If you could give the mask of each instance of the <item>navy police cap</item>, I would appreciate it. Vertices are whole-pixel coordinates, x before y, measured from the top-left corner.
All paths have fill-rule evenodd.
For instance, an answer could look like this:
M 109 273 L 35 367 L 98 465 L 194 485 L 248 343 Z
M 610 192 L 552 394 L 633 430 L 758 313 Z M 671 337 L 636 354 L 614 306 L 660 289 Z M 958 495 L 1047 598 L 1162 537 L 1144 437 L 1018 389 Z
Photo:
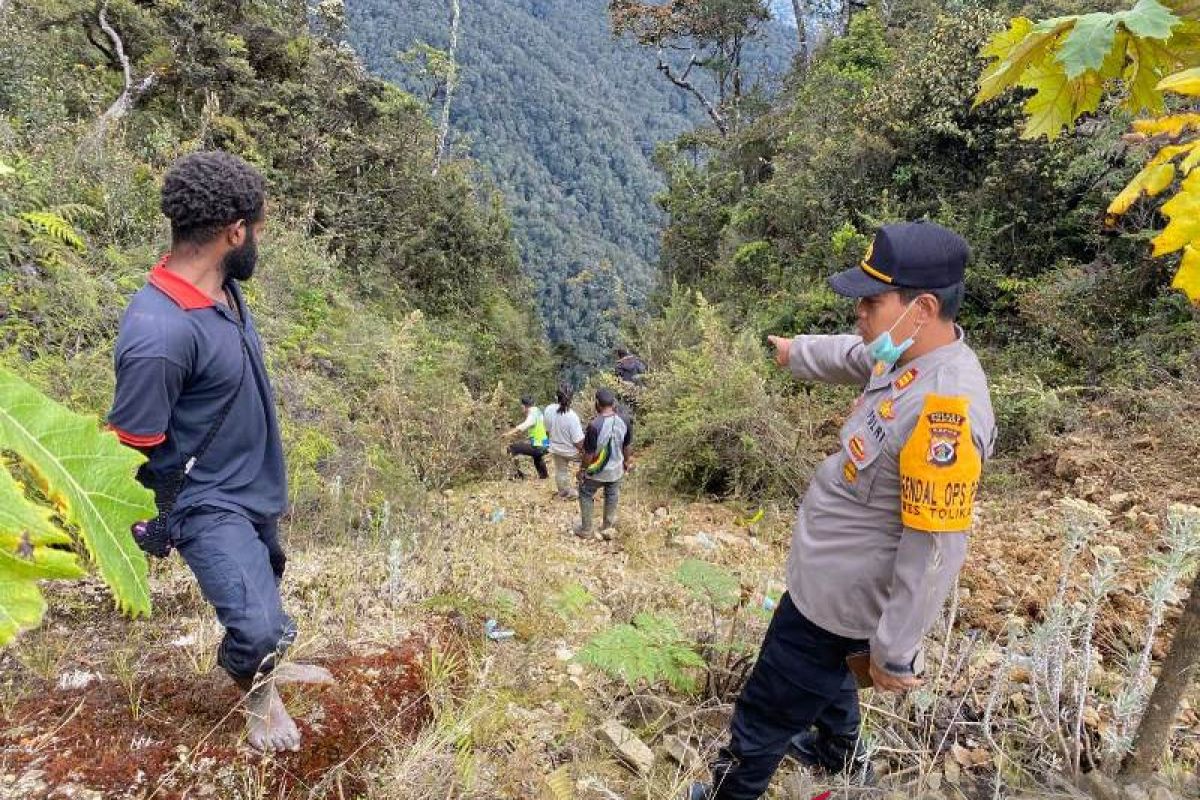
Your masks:
M 935 223 L 923 221 L 886 225 L 880 228 L 859 265 L 833 275 L 829 281 L 835 292 L 846 297 L 867 297 L 902 288 L 928 290 L 940 289 L 955 285 L 963 280 L 966 265 L 970 257 L 970 249 L 965 240 L 957 234 Z

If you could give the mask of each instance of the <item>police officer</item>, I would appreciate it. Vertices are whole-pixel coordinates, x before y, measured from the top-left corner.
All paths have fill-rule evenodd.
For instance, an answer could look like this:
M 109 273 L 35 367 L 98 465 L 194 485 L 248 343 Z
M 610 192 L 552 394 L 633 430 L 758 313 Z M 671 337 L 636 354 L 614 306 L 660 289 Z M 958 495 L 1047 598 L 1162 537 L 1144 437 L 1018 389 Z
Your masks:
M 767 631 L 757 662 L 735 705 L 729 741 L 712 765 L 712 785 L 692 784 L 687 795 L 693 800 L 749 800 L 762 796 L 785 753 L 809 766 L 870 783 L 870 767 L 857 745 L 859 719 L 856 672 L 880 691 L 904 692 L 921 684 L 921 640 L 935 619 L 963 564 L 982 463 L 991 453 L 996 428 L 985 376 L 955 319 L 964 295 L 963 278 L 970 251 L 962 237 L 931 222 L 882 226 L 859 266 L 832 276 L 834 291 L 857 300 L 858 335 L 803 335 L 792 338 L 770 337 L 779 365 L 788 367 L 797 379 L 864 386 L 840 432 L 840 446 L 817 469 L 797 514 L 787 568 L 787 587 Z

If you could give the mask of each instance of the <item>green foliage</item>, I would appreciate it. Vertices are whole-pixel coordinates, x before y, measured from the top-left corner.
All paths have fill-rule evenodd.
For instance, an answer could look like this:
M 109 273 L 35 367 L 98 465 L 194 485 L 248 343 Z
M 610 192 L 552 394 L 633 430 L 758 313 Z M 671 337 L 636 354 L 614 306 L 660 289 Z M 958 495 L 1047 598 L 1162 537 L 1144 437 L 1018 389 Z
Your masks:
M 740 585 L 736 577 L 719 567 L 708 562 L 694 559 L 688 559 L 681 563 L 674 575 L 675 580 L 680 584 L 697 600 L 718 611 L 729 611 L 738 605 L 741 595 Z
M 1082 115 L 1098 110 L 1106 80 L 1123 79 L 1130 86 L 1123 103 L 1130 111 L 1164 111 L 1162 94 L 1154 88 L 1163 77 L 1194 58 L 1196 21 L 1185 22 L 1157 0 L 1139 0 L 1131 11 L 1057 17 L 1037 23 L 1021 16 L 1012 20 L 1008 30 L 993 37 L 981 53 L 994 61 L 981 76 L 976 102 L 983 103 L 1015 85 L 1033 91 L 1024 108 L 1029 119 L 1023 135 L 1029 138 L 1045 135 L 1052 140 Z
M 555 612 L 566 618 L 578 617 L 595 599 L 584 587 L 576 583 L 568 583 L 551 601 Z
M 702 111 L 656 73 L 654 55 L 613 37 L 603 3 L 581 3 L 576 0 L 478 0 L 464 7 L 457 56 L 461 73 L 452 106 L 451 137 L 455 152 L 470 151 L 502 188 L 513 216 L 513 231 L 547 336 L 557 345 L 559 362 L 584 366 L 570 373 L 578 384 L 587 370 L 610 365 L 618 317 L 643 306 L 655 283 L 659 230 L 664 218 L 653 202 L 663 183 L 652 162 L 654 143 L 679 135 L 704 119 Z M 445 0 L 412 0 L 402 5 L 386 0 L 360 0 L 347 7 L 351 42 L 373 71 L 426 98 L 439 91 L 428 53 L 449 46 Z M 749 43 L 746 59 L 754 74 L 779 75 L 786 69 L 795 40 L 790 31 L 770 25 L 761 42 Z M 397 52 L 417 56 L 396 61 Z
M 592 638 L 578 654 L 579 660 L 603 671 L 611 677 L 622 679 L 631 689 L 642 683 L 652 685 L 664 682 L 677 691 L 691 691 L 695 685 L 695 677 L 688 670 L 704 666 L 704 662 L 670 619 L 659 614 L 639 613 L 631 624 L 620 624 L 603 631 Z
M 804 469 L 812 463 L 812 449 L 797 430 L 800 406 L 774 389 L 766 380 L 768 365 L 761 346 L 752 331 L 734 331 L 702 297 L 680 294 L 666 313 L 669 317 L 683 314 L 673 306 L 685 303 L 692 326 L 691 336 L 683 337 L 679 347 L 666 355 L 649 376 L 645 399 L 646 410 L 639 417 L 641 435 L 654 446 L 646 470 L 650 478 L 680 493 L 755 496 L 789 496 L 799 492 Z
M 0 230 L 0 363 L 48 394 L 76 408 L 102 415 L 112 399 L 112 344 L 123 307 L 166 246 L 167 230 L 158 207 L 161 174 L 178 155 L 202 147 L 228 148 L 254 161 L 268 177 L 271 203 L 260 268 L 245 290 L 266 345 L 290 470 L 292 520 L 314 534 L 374 531 L 389 513 L 423 501 L 424 490 L 485 473 L 501 459 L 494 437 L 511 392 L 549 388 L 554 365 L 535 315 L 532 290 L 521 276 L 506 211 L 473 162 L 456 158 L 432 174 L 434 132 L 423 105 L 410 94 L 366 75 L 351 53 L 330 38 L 310 36 L 303 4 L 111 3 L 108 18 L 124 39 L 136 80 L 153 70 L 159 79 L 107 136 L 96 136 L 95 121 L 124 85 L 119 68 L 93 44 L 95 6 L 78 0 L 47 4 L 14 0 L 0 25 Z
M 1121 106 L 1134 113 L 1148 111 L 1161 116 L 1167 109 L 1167 92 L 1194 98 L 1200 93 L 1200 11 L 1193 4 L 1177 0 L 1139 0 L 1132 10 L 1059 17 L 1035 23 L 1024 17 L 1013 18 L 1007 30 L 992 37 L 981 53 L 993 61 L 981 78 L 976 103 L 982 103 L 1015 86 L 1035 91 L 1026 103 L 1026 138 L 1043 135 L 1052 140 L 1064 129 L 1071 129 L 1079 117 L 1097 111 L 1107 84 L 1121 82 Z M 1153 197 L 1166 191 L 1179 178 L 1179 190 L 1159 208 L 1169 224 L 1153 239 L 1153 256 L 1183 251 L 1172 286 L 1184 292 L 1193 303 L 1200 303 L 1200 171 L 1193 171 L 1200 163 L 1200 117 L 1192 112 L 1134 121 L 1135 138 L 1158 137 L 1157 152 L 1113 199 L 1106 209 L 1108 225 L 1114 225 L 1143 195 Z
M 19 460 L 14 466 L 0 462 L 0 646 L 21 630 L 37 626 L 46 607 L 35 582 L 41 579 L 76 577 L 81 574 L 72 551 L 55 548 L 73 541 L 67 530 L 74 530 L 98 566 L 120 609 L 134 616 L 151 612 L 146 559 L 131 537 L 130 525 L 156 515 L 152 494 L 134 481 L 133 472 L 145 458 L 120 444 L 112 433 L 100 431 L 94 419 L 70 412 L 6 370 L 0 369 L 0 450 L 13 453 Z M 10 470 L 15 466 L 34 480 L 47 505 L 30 498 Z
M 1109 201 L 1141 165 L 1141 149 L 1123 144 L 1124 123 L 1108 116 L 1091 120 L 1086 130 L 1045 145 L 1024 140 L 1020 98 L 1005 97 L 981 106 L 974 103 L 984 65 L 978 51 L 1004 19 L 990 11 L 919 1 L 893 13 L 887 25 L 874 11 L 857 13 L 848 34 L 817 53 L 813 64 L 793 70 L 786 92 L 769 114 L 726 140 L 690 135 L 659 151 L 669 186 L 659 201 L 672 220 L 663 236 L 662 265 L 666 279 L 701 291 L 723 317 L 745 325 L 756 335 L 847 331 L 851 325 L 851 304 L 831 294 L 825 281 L 832 271 L 858 263 L 870 234 L 881 224 L 902 219 L 932 218 L 964 234 L 974 249 L 962 319 L 974 347 L 1018 350 L 1053 390 L 1059 385 L 1114 379 L 1149 382 L 1195 376 L 1196 325 L 1185 304 L 1169 300 L 1170 271 L 1144 254 L 1137 222 L 1152 219 L 1153 209 L 1132 206 L 1126 235 L 1104 235 L 1097 223 Z M 1167 155 L 1181 166 L 1189 154 L 1173 151 Z M 1181 207 L 1175 219 L 1195 219 Z M 667 309 L 677 303 L 663 295 Z

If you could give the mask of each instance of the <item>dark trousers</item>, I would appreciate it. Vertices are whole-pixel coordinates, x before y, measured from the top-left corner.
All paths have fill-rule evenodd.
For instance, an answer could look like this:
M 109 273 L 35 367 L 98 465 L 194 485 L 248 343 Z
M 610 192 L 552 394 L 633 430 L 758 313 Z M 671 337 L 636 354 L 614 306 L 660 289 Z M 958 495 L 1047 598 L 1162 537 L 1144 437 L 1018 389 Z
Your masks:
M 548 478 L 548 471 L 544 459 L 549 449 L 536 446 L 527 440 L 511 444 L 508 449 L 509 454 L 516 456 L 525 455 L 531 457 L 539 478 L 544 479 Z M 514 457 L 517 475 L 522 477 L 520 466 Z
M 201 507 L 187 509 L 173 527 L 173 543 L 196 577 L 205 598 L 214 608 L 225 633 L 218 651 L 218 664 L 245 689 L 259 672 L 269 672 L 275 661 L 292 642 L 296 634 L 295 624 L 283 609 L 278 586 L 287 560 L 279 544 L 276 520 L 256 525 L 243 515 L 223 509 Z
M 839 636 L 822 629 L 802 616 L 785 592 L 770 623 L 755 666 L 736 703 L 731 724 L 731 739 L 712 764 L 714 799 L 719 800 L 754 800 L 764 794 L 786 751 L 791 738 L 815 725 L 822 734 L 848 740 L 852 745 L 860 724 L 857 685 L 844 660 L 848 654 L 867 650 L 868 642 Z
M 592 531 L 594 512 L 594 498 L 599 491 L 603 490 L 603 498 L 602 527 L 605 529 L 615 527 L 617 518 L 621 479 L 603 482 L 585 476 L 579 487 L 579 501 L 581 512 L 581 531 L 588 532 Z

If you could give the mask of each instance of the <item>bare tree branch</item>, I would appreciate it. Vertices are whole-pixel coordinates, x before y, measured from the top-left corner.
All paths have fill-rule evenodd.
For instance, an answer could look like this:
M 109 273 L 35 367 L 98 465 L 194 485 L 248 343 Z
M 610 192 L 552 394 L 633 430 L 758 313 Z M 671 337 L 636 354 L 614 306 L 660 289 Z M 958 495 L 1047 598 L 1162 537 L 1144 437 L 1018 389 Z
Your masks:
M 809 60 L 809 46 L 807 34 L 807 25 L 806 23 L 808 11 L 806 0 L 792 0 L 792 4 L 796 25 L 800 59 L 802 64 L 807 64 Z
M 691 69 L 697 62 L 694 54 L 690 59 L 687 67 L 682 75 L 676 75 L 670 64 L 665 61 L 660 50 L 658 56 L 657 69 L 676 86 L 689 92 L 698 99 L 723 136 L 727 135 L 728 131 L 727 122 L 724 117 L 712 102 L 686 78 Z
M 108 1 L 104 1 L 98 15 L 99 26 L 112 42 L 117 59 L 121 66 L 124 78 L 124 90 L 101 116 L 97 123 L 95 134 L 100 137 L 113 123 L 118 121 L 128 112 L 135 100 L 151 88 L 157 78 L 153 71 L 135 84 L 133 80 L 132 68 L 124 47 L 123 42 L 116 30 L 109 23 L 107 17 Z
M 456 86 L 458 69 L 457 55 L 458 39 L 460 20 L 460 7 L 459 0 L 450 0 L 451 12 L 449 47 L 448 51 L 450 63 L 449 71 L 446 77 L 445 94 L 443 100 L 442 112 L 437 141 L 433 171 L 434 176 L 438 172 L 445 156 L 449 132 L 452 97 Z

